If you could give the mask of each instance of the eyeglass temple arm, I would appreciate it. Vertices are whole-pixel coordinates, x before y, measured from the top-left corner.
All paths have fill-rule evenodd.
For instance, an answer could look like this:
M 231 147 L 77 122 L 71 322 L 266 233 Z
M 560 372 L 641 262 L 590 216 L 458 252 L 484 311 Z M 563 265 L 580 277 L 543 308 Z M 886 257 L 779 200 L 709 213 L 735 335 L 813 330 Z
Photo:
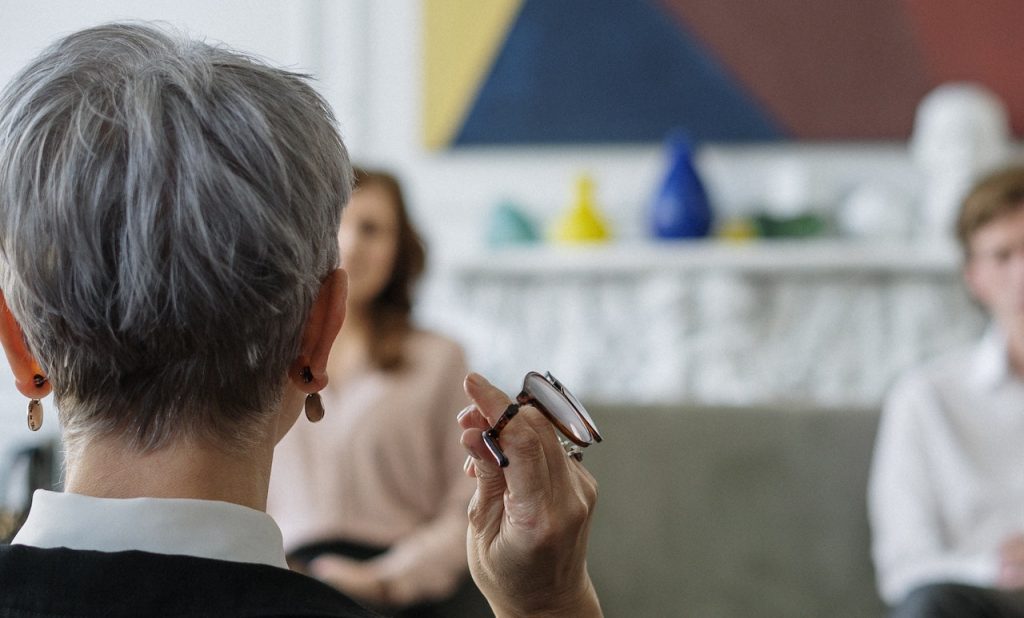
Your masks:
M 499 466 L 503 468 L 509 466 L 509 461 L 507 457 L 501 449 L 497 441 L 501 431 L 507 424 L 518 412 L 522 404 L 518 403 L 511 403 L 503 412 L 492 428 L 482 432 L 482 438 L 485 445 L 494 457 Z

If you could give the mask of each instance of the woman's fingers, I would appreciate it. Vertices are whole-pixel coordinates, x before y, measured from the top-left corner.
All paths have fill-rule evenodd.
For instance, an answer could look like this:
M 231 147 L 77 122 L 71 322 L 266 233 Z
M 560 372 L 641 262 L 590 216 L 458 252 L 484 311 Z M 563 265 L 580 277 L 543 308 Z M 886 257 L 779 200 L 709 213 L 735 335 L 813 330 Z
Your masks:
M 475 463 L 485 457 L 490 457 L 490 454 L 482 439 L 481 430 L 477 428 L 470 428 L 464 430 L 460 440 L 463 447 L 468 453 L 466 461 L 464 465 L 464 470 L 470 477 L 475 477 Z
M 552 493 L 557 487 L 569 483 L 566 467 L 566 456 L 554 433 L 554 428 L 546 418 L 532 406 L 523 406 L 515 419 L 507 425 L 501 434 L 500 444 L 510 463 L 503 471 L 510 491 L 509 509 L 524 509 L 523 517 L 529 519 L 534 511 L 543 511 L 551 503 Z
M 488 454 L 487 456 L 471 459 L 467 473 L 477 480 L 477 488 L 470 502 L 468 511 L 469 533 L 479 548 L 489 548 L 501 532 L 505 509 L 504 498 L 508 490 L 503 470 Z M 479 431 L 468 430 L 464 433 L 474 433 L 479 441 Z M 478 448 L 484 448 L 481 441 Z
M 464 381 L 465 392 L 474 403 L 477 409 L 484 419 L 488 427 L 493 425 L 512 401 L 505 393 L 491 384 L 483 377 L 475 373 L 470 373 Z
M 574 486 L 570 475 L 569 462 L 556 435 L 554 427 L 543 414 L 531 406 L 523 406 L 515 418 L 502 430 L 499 442 L 511 464 L 503 470 L 505 484 L 512 492 L 514 499 L 528 511 L 539 509 L 551 496 L 552 488 Z M 464 386 L 467 394 L 475 403 L 458 414 L 459 423 L 465 430 L 462 437 L 462 444 L 474 459 L 481 460 L 492 456 L 478 434 L 494 424 L 511 402 L 508 396 L 480 375 L 475 373 L 467 376 Z M 476 461 L 466 464 L 467 473 L 478 478 Z
M 349 589 L 352 582 L 358 580 L 358 565 L 350 559 L 339 556 L 328 555 L 319 557 L 308 563 L 308 570 L 311 575 L 340 589 Z
M 456 417 L 459 424 L 463 429 L 475 428 L 482 430 L 491 427 L 487 420 L 480 411 L 475 404 L 471 404 L 460 411 Z
M 596 497 L 596 482 L 580 463 L 567 457 L 559 441 L 554 426 L 541 411 L 530 405 L 520 407 L 517 415 L 501 431 L 498 441 L 510 464 L 499 468 L 480 434 L 495 423 L 510 403 L 510 398 L 475 373 L 466 379 L 465 390 L 474 403 L 457 416 L 463 431 L 461 440 L 470 455 L 467 472 L 477 478 L 477 490 L 469 506 L 469 563 L 474 579 L 494 608 L 525 615 L 547 612 L 562 615 L 578 610 L 577 615 L 601 615 L 586 569 L 585 555 L 590 517 Z

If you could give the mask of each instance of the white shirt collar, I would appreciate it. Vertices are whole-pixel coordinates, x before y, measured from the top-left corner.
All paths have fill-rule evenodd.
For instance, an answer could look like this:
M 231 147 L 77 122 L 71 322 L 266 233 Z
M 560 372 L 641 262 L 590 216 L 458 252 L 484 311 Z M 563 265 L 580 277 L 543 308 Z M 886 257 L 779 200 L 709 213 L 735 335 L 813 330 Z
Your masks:
M 173 554 L 238 562 L 255 563 L 287 568 L 280 529 L 270 516 L 263 512 L 227 502 L 190 499 L 165 499 L 149 498 L 115 499 L 36 490 L 27 521 L 11 543 L 46 548 L 62 547 L 109 552 L 136 550 L 162 554 Z
M 993 389 L 1012 374 L 1009 363 L 1008 344 L 1005 337 L 995 323 L 989 326 L 974 352 L 974 361 L 970 377 L 972 384 L 981 389 Z

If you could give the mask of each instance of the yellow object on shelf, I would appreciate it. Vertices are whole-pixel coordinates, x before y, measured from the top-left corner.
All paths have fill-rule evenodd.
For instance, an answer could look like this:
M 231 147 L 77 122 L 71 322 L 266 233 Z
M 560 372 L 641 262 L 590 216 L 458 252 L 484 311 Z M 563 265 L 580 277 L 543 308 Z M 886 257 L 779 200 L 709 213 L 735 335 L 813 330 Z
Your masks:
M 724 222 L 717 231 L 716 236 L 725 241 L 735 243 L 740 243 L 752 241 L 757 239 L 759 234 L 756 224 L 750 218 L 733 218 Z
M 602 242 L 609 240 L 611 236 L 608 225 L 604 220 L 597 207 L 594 198 L 594 183 L 588 175 L 582 175 L 577 178 L 574 202 L 563 216 L 557 220 L 552 230 L 552 238 L 556 243 L 567 244 Z

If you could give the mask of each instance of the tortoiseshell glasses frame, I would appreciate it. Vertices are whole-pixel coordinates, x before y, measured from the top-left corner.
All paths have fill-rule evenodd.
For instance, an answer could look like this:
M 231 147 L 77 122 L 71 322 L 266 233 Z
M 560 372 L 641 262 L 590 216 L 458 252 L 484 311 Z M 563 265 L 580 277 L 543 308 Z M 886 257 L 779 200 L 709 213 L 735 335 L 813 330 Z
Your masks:
M 558 438 L 569 455 L 578 461 L 582 461 L 582 449 L 603 440 L 592 418 L 582 404 L 553 376 L 549 373 L 542 374 L 530 371 L 525 377 L 522 389 L 516 398 L 516 402 L 509 405 L 491 428 L 483 432 L 483 440 L 500 467 L 508 467 L 509 460 L 500 447 L 498 440 L 501 432 L 507 424 L 519 411 L 522 406 L 531 405 L 540 411 L 559 430 Z

